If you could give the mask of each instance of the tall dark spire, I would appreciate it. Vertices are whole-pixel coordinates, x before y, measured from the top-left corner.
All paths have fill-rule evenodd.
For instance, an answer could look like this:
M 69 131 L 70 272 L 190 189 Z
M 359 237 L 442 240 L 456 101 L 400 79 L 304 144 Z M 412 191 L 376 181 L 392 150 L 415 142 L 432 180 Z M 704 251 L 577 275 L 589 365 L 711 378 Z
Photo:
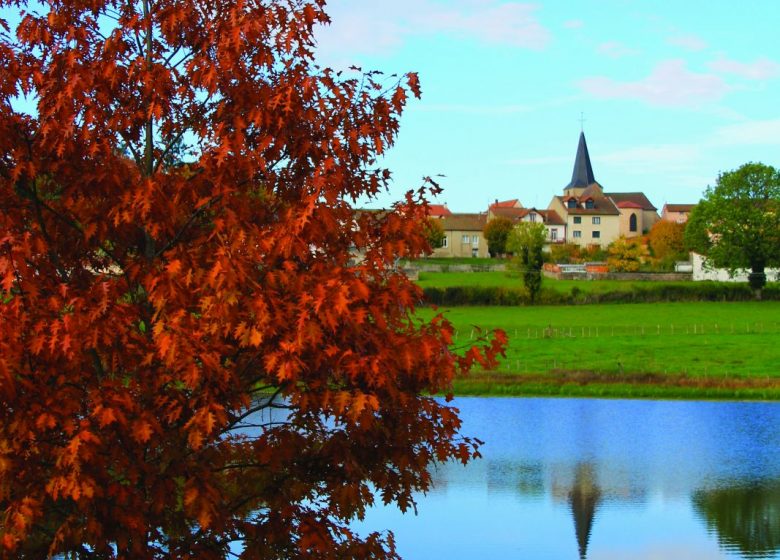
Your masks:
M 566 188 L 579 187 L 586 187 L 592 183 L 596 182 L 594 176 L 585 139 L 584 132 L 581 132 L 571 181 Z

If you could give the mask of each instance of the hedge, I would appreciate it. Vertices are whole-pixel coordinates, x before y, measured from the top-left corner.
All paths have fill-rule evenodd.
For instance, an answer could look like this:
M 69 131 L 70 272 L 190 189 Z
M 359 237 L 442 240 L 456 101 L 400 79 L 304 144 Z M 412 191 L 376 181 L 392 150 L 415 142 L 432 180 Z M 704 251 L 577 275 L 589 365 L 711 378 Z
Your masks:
M 538 305 L 568 305 L 612 303 L 692 302 L 697 301 L 749 301 L 754 299 L 754 293 L 747 284 L 737 283 L 697 282 L 683 285 L 675 284 L 663 284 L 635 286 L 632 290 L 597 293 L 584 292 L 575 286 L 570 292 L 560 292 L 550 288 L 543 288 L 537 299 Z M 526 290 L 518 288 L 465 286 L 443 287 L 427 287 L 423 289 L 425 303 L 433 305 L 448 306 L 510 306 L 531 305 Z M 780 300 L 780 283 L 769 284 L 763 289 L 762 296 L 763 300 Z

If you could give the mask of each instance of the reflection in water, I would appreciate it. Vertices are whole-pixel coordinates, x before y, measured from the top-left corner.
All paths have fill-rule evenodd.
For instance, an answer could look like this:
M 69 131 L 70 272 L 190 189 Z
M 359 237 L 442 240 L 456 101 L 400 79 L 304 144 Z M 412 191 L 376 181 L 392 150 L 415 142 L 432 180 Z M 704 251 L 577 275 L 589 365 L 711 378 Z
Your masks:
M 726 549 L 739 551 L 747 558 L 765 558 L 775 556 L 780 550 L 780 480 L 775 480 L 770 482 L 746 486 L 742 485 L 695 491 L 692 499 L 696 512 L 705 519 L 709 530 L 717 532 L 719 543 Z
M 521 558 L 553 560 L 693 559 L 700 560 L 736 560 L 740 558 L 780 558 L 780 403 L 597 400 L 593 399 L 495 399 L 473 398 L 457 400 L 464 421 L 463 432 L 487 442 L 481 449 L 483 458 L 466 465 L 444 463 L 434 473 L 434 489 L 425 496 L 418 496 L 419 518 L 388 508 L 374 507 L 360 530 L 394 530 L 400 555 L 407 560 L 449 559 L 456 560 Z
M 597 507 L 601 500 L 601 491 L 597 483 L 593 466 L 589 464 L 579 464 L 576 468 L 576 473 L 573 487 L 569 493 L 569 502 L 573 515 L 580 560 L 586 560 L 588 544 Z

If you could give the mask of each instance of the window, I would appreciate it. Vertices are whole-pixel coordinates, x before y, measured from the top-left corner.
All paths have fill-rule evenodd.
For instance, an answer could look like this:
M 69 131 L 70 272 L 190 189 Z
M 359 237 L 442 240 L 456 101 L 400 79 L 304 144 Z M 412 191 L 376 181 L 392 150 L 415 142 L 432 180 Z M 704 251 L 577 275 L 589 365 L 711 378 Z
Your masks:
M 632 213 L 629 220 L 629 229 L 632 233 L 637 231 L 637 215 Z
M 549 236 L 550 240 L 554 241 L 557 240 L 557 229 L 556 229 L 552 228 L 554 229 L 549 229 Z
M 448 236 L 445 235 L 443 239 L 441 247 L 444 248 L 448 248 Z
M 573 233 L 573 237 L 576 238 L 580 238 L 582 237 L 581 233 L 583 233 L 579 230 L 574 230 Z
M 592 220 L 592 224 L 597 225 L 598 225 L 602 222 L 600 222 L 600 217 L 593 217 Z
M 593 237 L 595 239 L 600 238 L 600 231 L 597 230 L 592 232 L 592 239 Z
M 470 236 L 467 234 L 463 234 L 462 237 L 462 243 L 469 243 L 470 241 Z
M 569 199 L 567 203 L 567 207 L 570 209 L 576 208 L 577 206 L 576 200 L 572 198 L 573 199 Z
M 472 239 L 472 244 L 474 245 L 478 245 L 479 240 L 479 236 L 477 235 L 473 235 L 471 239 Z
M 575 216 L 573 219 L 573 223 L 576 224 L 581 224 L 581 217 L 579 216 Z
M 593 209 L 594 207 L 594 202 L 592 199 L 588 199 L 585 204 L 585 207 L 588 209 Z
M 538 216 L 534 213 L 530 213 L 529 216 L 529 220 L 532 222 L 536 222 L 536 217 Z

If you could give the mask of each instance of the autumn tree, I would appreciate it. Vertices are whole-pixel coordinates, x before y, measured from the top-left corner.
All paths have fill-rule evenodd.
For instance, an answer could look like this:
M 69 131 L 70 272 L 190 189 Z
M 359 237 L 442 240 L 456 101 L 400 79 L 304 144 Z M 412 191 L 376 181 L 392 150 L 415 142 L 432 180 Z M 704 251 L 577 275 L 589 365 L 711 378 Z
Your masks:
M 508 250 L 514 253 L 513 268 L 519 271 L 524 285 L 528 292 L 531 303 L 534 303 L 542 285 L 543 248 L 547 238 L 547 229 L 542 223 L 526 222 L 520 222 L 514 227 L 509 236 L 507 243 Z
M 393 142 L 408 95 L 420 95 L 417 77 L 386 78 L 374 72 L 344 75 L 316 67 L 312 59 L 314 27 L 329 21 L 320 0 L 208 2 L 200 0 L 89 1 L 45 0 L 22 6 L 21 19 L 0 21 L 0 221 L 0 558 L 38 558 L 62 554 L 70 558 L 358 558 L 396 556 L 391 535 L 354 535 L 347 522 L 375 500 L 411 507 L 414 492 L 431 486 L 430 463 L 474 456 L 475 441 L 461 437 L 456 409 L 427 395 L 450 392 L 453 378 L 479 360 L 489 364 L 503 342 L 503 334 L 460 355 L 449 350 L 453 329 L 441 316 L 422 324 L 411 315 L 422 292 L 393 266 L 397 258 L 415 258 L 427 245 L 421 226 L 424 191 L 411 192 L 390 213 L 355 213 L 353 205 L 387 189 L 390 174 L 376 161 Z M 5 13 L 20 6 L 15 0 L 0 0 Z M 354 249 L 366 255 L 358 265 L 350 265 Z M 19 104 L 23 97 L 35 105 L 32 112 Z
M 691 213 L 686 229 L 685 242 L 690 249 L 706 256 L 708 263 L 713 266 L 727 268 L 732 274 L 740 269 L 750 269 L 749 282 L 759 299 L 766 280 L 765 268 L 780 265 L 780 172 L 771 166 L 758 163 L 747 163 L 735 170 L 720 174 L 714 187 L 708 187 L 704 197 Z
M 649 244 L 652 249 L 654 257 L 662 261 L 669 261 L 681 258 L 685 255 L 685 245 L 684 240 L 685 224 L 673 222 L 666 220 L 660 220 L 653 225 L 648 235 Z
M 483 234 L 487 242 L 489 254 L 494 257 L 507 253 L 507 241 L 510 233 L 514 226 L 513 222 L 507 218 L 501 217 L 496 217 L 487 222 L 483 230 Z
M 426 238 L 431 248 L 434 249 L 442 247 L 446 238 L 446 234 L 440 219 L 434 218 L 429 216 L 424 219 L 423 226 Z
M 609 245 L 607 263 L 610 270 L 617 272 L 635 272 L 639 270 L 645 251 L 639 239 L 637 238 L 628 239 L 623 236 L 621 236 Z

